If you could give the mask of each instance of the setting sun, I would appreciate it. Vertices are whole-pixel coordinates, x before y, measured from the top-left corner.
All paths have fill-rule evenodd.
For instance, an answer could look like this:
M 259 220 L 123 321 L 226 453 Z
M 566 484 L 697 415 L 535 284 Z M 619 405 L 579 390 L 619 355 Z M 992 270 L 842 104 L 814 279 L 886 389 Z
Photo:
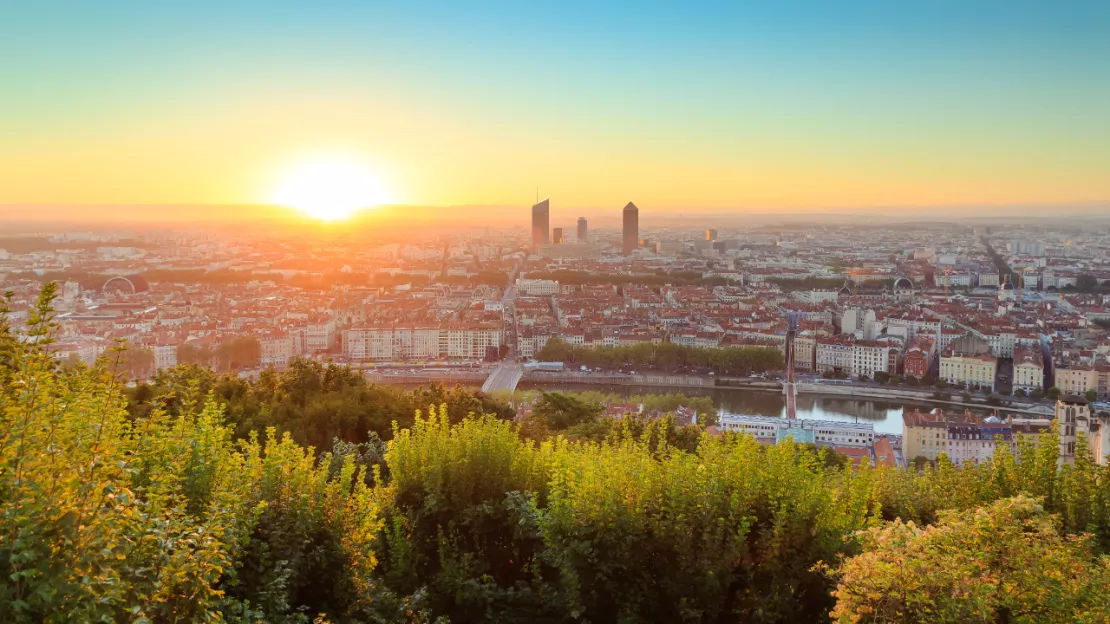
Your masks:
M 340 158 L 330 158 L 302 162 L 293 167 L 283 175 L 279 184 L 274 190 L 271 198 L 274 203 L 298 209 L 308 216 L 322 220 L 336 220 L 348 217 L 358 210 L 386 203 L 388 196 L 381 182 L 373 172 L 356 159 Z

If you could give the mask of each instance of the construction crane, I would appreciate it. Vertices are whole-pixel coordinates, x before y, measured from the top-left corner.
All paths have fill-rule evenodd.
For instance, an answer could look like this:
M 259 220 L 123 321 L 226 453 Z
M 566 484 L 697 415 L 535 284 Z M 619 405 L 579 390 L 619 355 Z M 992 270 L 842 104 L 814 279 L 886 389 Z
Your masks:
M 946 300 L 949 296 L 949 275 L 957 272 L 949 268 L 942 271 L 944 278 L 944 283 L 945 292 L 944 294 Z

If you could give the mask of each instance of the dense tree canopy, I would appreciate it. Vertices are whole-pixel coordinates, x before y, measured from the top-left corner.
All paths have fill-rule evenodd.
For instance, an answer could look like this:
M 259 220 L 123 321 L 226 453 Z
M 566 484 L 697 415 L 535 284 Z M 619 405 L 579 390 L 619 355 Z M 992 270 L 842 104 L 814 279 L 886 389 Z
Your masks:
M 297 443 L 319 449 L 330 449 L 335 439 L 357 444 L 367 442 L 371 433 L 385 440 L 391 436 L 393 422 L 411 427 L 416 410 L 445 404 L 452 422 L 459 422 L 469 414 L 492 414 L 507 419 L 513 414 L 508 405 L 478 392 L 458 387 L 450 389 L 438 384 L 405 391 L 394 387 L 369 384 L 361 374 L 345 366 L 332 366 L 298 358 L 281 372 L 266 368 L 255 380 L 218 374 L 197 365 L 183 365 L 160 371 L 148 382 L 140 383 L 128 391 L 130 412 L 136 416 L 147 415 L 158 405 L 176 414 L 185 402 L 202 403 L 209 394 L 223 407 L 226 422 L 238 439 L 272 427 L 279 433 L 289 432 Z
M 631 346 L 588 348 L 570 345 L 558 338 L 552 338 L 535 356 L 536 360 L 544 361 L 565 362 L 610 370 L 616 370 L 621 367 L 643 370 L 658 370 L 669 371 L 692 367 L 712 370 L 722 374 L 744 375 L 759 372 L 783 370 L 784 362 L 782 352 L 773 347 L 704 348 L 682 346 L 667 342 L 656 344 L 646 343 Z

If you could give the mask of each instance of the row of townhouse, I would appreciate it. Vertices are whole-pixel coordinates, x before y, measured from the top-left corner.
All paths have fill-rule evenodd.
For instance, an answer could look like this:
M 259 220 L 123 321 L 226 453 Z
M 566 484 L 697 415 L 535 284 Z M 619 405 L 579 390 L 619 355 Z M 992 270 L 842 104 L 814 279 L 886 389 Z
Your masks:
M 1094 366 L 1088 365 L 1057 363 L 1054 372 L 1054 378 L 1055 384 L 1062 392 L 1081 395 L 1093 389 L 1099 392 L 1100 373 Z
M 900 340 L 892 338 L 873 340 L 852 340 L 848 335 L 828 338 L 816 338 L 814 352 L 815 370 L 820 373 L 837 372 L 856 377 L 863 375 L 873 378 L 879 372 L 894 374 L 898 372 L 903 350 Z M 796 341 L 796 355 L 798 354 Z
M 503 343 L 503 329 L 497 325 L 465 325 L 438 327 L 365 327 L 348 329 L 342 332 L 342 352 L 349 360 L 396 361 L 405 361 L 442 358 L 481 359 L 489 357 L 492 349 L 498 353 Z
M 1055 422 L 1059 432 L 1059 462 L 1073 463 L 1080 439 L 1085 439 L 1094 458 L 1101 465 L 1107 464 L 1110 451 L 1110 418 L 1095 415 L 1082 397 L 1066 396 L 1056 402 L 1053 418 L 1000 417 L 996 415 L 982 416 L 965 410 L 963 414 L 948 414 L 939 409 L 931 413 L 922 413 L 916 409 L 903 415 L 903 453 L 908 462 L 920 456 L 933 461 L 943 453 L 956 464 L 978 463 L 990 460 L 999 449 L 1017 453 L 1019 436 L 1025 436 L 1037 449 L 1048 439 Z

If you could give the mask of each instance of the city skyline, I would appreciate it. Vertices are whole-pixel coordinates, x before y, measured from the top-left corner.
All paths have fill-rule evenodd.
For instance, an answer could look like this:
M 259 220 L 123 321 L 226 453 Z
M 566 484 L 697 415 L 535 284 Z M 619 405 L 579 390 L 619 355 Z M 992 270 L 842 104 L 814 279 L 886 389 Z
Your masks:
M 537 185 L 562 205 L 588 209 L 623 204 L 629 196 L 654 212 L 893 212 L 898 207 L 945 207 L 952 212 L 1004 212 L 1018 206 L 1077 206 L 1076 211 L 1103 212 L 1110 198 L 1109 81 L 1100 80 L 1110 57 L 1110 9 L 1099 3 L 1075 3 L 1067 10 L 986 2 L 910 8 L 855 4 L 835 9 L 818 4 L 742 5 L 695 10 L 656 5 L 530 7 L 519 12 L 438 7 L 431 18 L 408 9 L 334 7 L 313 11 L 296 7 L 205 4 L 169 7 L 52 10 L 28 4 L 8 13 L 0 32 L 0 75 L 7 89 L 0 107 L 0 209 L 17 215 L 36 212 L 61 218 L 123 215 L 131 205 L 232 205 L 221 217 L 276 213 L 266 206 L 304 193 L 279 193 L 306 161 L 331 153 L 363 163 L 375 182 L 359 196 L 373 204 L 468 207 L 474 218 L 484 218 L 490 206 L 526 206 Z M 526 44 L 541 27 L 564 43 L 548 52 Z M 326 218 L 347 212 L 351 199 L 309 211 Z

